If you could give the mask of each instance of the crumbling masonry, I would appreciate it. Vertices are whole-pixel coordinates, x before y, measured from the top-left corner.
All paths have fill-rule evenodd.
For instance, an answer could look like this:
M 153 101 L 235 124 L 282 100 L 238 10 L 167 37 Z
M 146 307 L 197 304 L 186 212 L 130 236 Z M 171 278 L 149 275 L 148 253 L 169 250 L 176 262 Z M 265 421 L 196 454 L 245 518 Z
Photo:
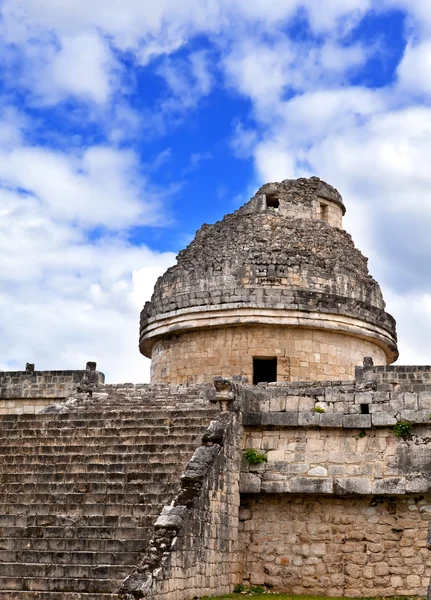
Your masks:
M 0 600 L 102 600 L 121 599 L 182 600 L 231 592 L 236 583 L 257 584 L 294 594 L 340 596 L 423 596 L 427 593 L 431 564 L 426 538 L 431 509 L 431 367 L 390 366 L 398 356 L 394 320 L 386 311 L 379 285 L 368 273 L 367 262 L 342 227 L 344 201 L 334 188 L 315 177 L 264 185 L 246 205 L 214 225 L 203 225 L 188 248 L 180 252 L 177 264 L 158 280 L 152 297 L 141 313 L 140 349 L 152 362 L 152 383 L 107 385 L 93 362 L 83 371 L 36 371 L 29 363 L 25 371 L 0 373 L 1 475 Z M 253 449 L 267 460 L 257 465 L 244 459 L 243 450 Z

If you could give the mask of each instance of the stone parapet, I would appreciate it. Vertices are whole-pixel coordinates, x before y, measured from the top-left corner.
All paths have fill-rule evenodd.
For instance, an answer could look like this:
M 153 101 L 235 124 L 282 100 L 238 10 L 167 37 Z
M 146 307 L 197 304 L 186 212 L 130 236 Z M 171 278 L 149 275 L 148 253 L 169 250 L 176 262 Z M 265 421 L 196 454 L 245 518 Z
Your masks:
M 8 371 L 0 372 L 0 414 L 11 414 L 36 413 L 54 402 L 63 400 L 71 395 L 76 391 L 82 389 L 94 389 L 105 381 L 104 374 L 96 370 L 96 363 L 88 362 L 86 370 L 60 370 L 38 371 L 34 370 L 34 365 L 28 363 L 25 371 Z

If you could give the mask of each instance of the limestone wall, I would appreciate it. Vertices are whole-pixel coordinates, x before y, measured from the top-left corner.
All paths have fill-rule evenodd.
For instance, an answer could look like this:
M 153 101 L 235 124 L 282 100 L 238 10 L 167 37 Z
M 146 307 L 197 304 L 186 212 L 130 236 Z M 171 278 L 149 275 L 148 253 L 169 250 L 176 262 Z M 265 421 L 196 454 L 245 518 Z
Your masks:
M 375 363 L 385 365 L 387 359 L 383 349 L 369 341 L 332 332 L 297 328 L 279 328 L 262 325 L 251 325 L 242 327 L 224 327 L 196 331 L 168 336 L 158 341 L 153 347 L 152 356 L 151 376 L 153 382 L 190 383 L 211 382 L 215 373 L 224 377 L 240 375 L 253 381 L 253 357 L 277 357 L 277 381 L 291 381 L 353 379 L 356 365 L 362 364 L 364 355 L 372 357 Z
M 426 548 L 427 525 L 431 515 L 431 496 L 383 497 L 330 498 L 322 496 L 270 495 L 261 496 L 243 496 L 240 512 L 240 536 L 241 548 L 244 553 L 244 581 L 253 584 L 265 584 L 292 594 L 354 597 L 425 596 L 431 568 L 431 553 Z
M 88 382 L 89 377 L 96 383 L 103 383 L 105 379 L 104 374 L 95 370 L 96 363 L 88 363 L 86 370 L 61 370 L 39 371 L 34 370 L 34 365 L 28 365 L 26 371 L 10 371 L 0 372 L 0 414 L 21 414 L 26 413 L 35 414 L 47 406 L 56 402 L 61 401 L 71 395 L 79 386 Z
M 244 580 L 252 584 L 266 584 L 293 594 L 374 597 L 405 595 L 423 597 L 426 593 L 431 567 L 431 558 L 426 547 L 426 536 L 431 513 L 431 385 L 428 381 L 429 367 L 381 367 L 367 366 L 356 369 L 356 381 L 308 382 L 237 387 L 245 410 L 243 448 L 252 448 L 266 455 L 268 461 L 254 466 L 243 458 L 240 487 L 242 499 L 240 540 L 244 558 Z M 408 423 L 411 430 L 403 437 L 396 437 L 393 427 L 401 422 Z

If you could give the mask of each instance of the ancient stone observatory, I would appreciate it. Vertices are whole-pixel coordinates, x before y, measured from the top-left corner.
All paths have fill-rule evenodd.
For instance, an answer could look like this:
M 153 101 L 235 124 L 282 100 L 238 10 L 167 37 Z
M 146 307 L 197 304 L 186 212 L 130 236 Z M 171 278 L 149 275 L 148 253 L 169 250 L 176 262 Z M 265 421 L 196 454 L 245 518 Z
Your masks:
M 146 303 L 141 314 L 140 351 L 152 360 L 152 383 L 209 383 L 215 374 L 227 377 L 242 375 L 255 384 L 260 382 L 353 379 L 355 365 L 361 364 L 364 356 L 372 357 L 375 365 L 391 364 L 397 357 L 395 322 L 386 311 L 380 288 L 367 270 L 367 260 L 355 247 L 350 236 L 341 227 L 345 208 L 339 192 L 316 177 L 265 184 L 255 196 L 239 210 L 213 225 L 204 225 L 189 246 L 178 254 L 178 262 L 157 281 L 151 302 Z

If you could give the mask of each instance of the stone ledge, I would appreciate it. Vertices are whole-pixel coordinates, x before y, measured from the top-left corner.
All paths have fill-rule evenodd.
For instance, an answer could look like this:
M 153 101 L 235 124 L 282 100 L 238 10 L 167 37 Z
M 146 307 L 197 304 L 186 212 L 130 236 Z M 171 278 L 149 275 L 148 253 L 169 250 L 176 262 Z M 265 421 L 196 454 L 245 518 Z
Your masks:
M 243 418 L 243 425 L 251 427 L 255 426 L 260 427 L 270 426 L 277 427 L 311 427 L 357 429 L 368 429 L 372 427 L 392 427 L 400 420 L 408 421 L 413 424 L 431 424 L 430 410 L 402 410 L 398 412 L 394 411 L 390 412 L 384 411 L 367 414 L 323 413 L 287 411 L 283 412 L 252 412 L 244 413 Z

